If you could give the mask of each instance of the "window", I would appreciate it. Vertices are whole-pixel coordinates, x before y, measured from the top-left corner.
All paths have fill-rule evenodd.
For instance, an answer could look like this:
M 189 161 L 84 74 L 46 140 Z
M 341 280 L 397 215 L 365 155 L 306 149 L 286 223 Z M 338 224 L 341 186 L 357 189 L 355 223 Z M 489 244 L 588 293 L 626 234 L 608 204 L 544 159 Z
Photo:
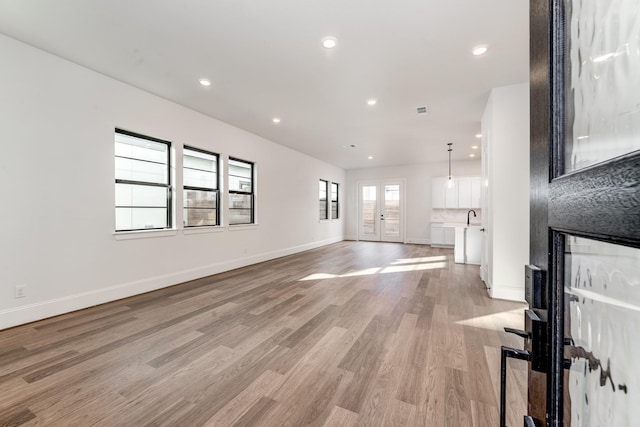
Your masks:
M 327 200 L 328 192 L 328 181 L 320 179 L 319 182 L 319 219 L 324 220 L 328 219 L 328 198 Z
M 165 229 L 171 227 L 170 147 L 170 142 L 116 129 L 115 137 L 115 231 L 126 231 L 150 229 Z
M 254 224 L 254 165 L 253 163 L 230 157 L 228 166 L 229 192 L 229 225 L 248 224 Z
M 212 226 L 219 225 L 219 196 L 218 173 L 218 155 L 207 151 L 185 146 L 183 152 L 183 222 L 185 227 Z
M 333 183 L 332 181 L 331 186 L 331 218 L 334 219 L 338 219 L 339 217 L 339 184 L 337 183 Z

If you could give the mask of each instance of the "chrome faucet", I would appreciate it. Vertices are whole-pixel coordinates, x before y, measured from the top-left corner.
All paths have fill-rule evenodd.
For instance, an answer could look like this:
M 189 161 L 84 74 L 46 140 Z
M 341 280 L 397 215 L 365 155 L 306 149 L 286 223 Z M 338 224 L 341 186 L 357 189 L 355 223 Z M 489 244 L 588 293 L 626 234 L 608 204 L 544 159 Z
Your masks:
M 469 210 L 467 214 L 467 225 L 470 225 L 470 214 L 472 211 L 475 218 L 477 216 L 475 211 L 473 210 Z

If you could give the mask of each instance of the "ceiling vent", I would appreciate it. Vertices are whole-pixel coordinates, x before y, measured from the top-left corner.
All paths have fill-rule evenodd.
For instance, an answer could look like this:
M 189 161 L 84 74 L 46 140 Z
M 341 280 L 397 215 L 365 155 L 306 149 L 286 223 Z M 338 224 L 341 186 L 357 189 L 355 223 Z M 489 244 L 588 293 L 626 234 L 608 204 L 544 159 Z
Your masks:
M 427 107 L 425 106 L 421 106 L 417 107 L 417 113 L 419 116 L 428 114 L 427 113 Z

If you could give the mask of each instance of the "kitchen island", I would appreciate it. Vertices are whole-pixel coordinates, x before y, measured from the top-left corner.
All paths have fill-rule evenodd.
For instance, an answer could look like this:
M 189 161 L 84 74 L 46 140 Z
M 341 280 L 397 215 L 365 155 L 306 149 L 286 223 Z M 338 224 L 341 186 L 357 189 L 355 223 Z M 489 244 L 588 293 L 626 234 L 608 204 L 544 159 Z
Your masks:
M 451 227 L 455 229 L 454 258 L 455 263 L 459 263 L 481 265 L 482 237 L 483 230 L 481 224 L 451 223 L 445 223 L 444 227 Z

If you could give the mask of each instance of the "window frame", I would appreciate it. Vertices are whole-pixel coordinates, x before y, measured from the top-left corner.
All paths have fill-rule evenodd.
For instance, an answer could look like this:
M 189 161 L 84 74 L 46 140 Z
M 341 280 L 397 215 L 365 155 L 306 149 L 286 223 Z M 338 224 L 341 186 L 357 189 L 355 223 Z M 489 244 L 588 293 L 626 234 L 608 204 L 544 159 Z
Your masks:
M 127 158 L 115 155 L 115 139 L 117 134 L 120 134 L 135 138 L 164 144 L 167 146 L 166 155 L 166 173 L 167 179 L 165 184 L 143 181 L 123 179 L 115 178 L 115 169 L 114 172 L 115 185 L 120 184 L 165 188 L 167 196 L 167 203 L 165 208 L 167 212 L 167 222 L 165 227 L 140 228 L 122 229 L 118 229 L 114 217 L 114 228 L 116 233 L 162 230 L 172 229 L 173 225 L 173 217 L 172 213 L 173 209 L 173 199 L 172 195 L 173 191 L 171 180 L 171 141 L 161 139 L 126 130 L 119 128 L 115 128 L 114 135 L 114 167 L 116 158 Z M 118 208 L 136 208 L 136 206 L 118 206 L 114 198 L 114 215 Z M 161 164 L 160 163 L 137 159 L 128 158 L 132 160 Z M 143 208 L 151 208 L 145 206 Z
M 330 210 L 331 214 L 331 220 L 338 219 L 340 218 L 339 189 L 339 183 L 334 182 L 330 182 L 330 196 L 331 206 Z M 336 214 L 334 218 L 333 214 L 333 210 L 334 202 L 336 207 L 335 212 Z M 335 185 L 335 200 L 334 198 L 334 194 L 333 189 Z
M 232 223 L 231 214 L 228 215 L 228 226 L 241 226 L 254 225 L 256 224 L 255 215 L 255 187 L 256 183 L 255 168 L 255 164 L 256 163 L 235 157 L 229 156 L 226 171 L 228 181 L 231 176 L 239 177 L 236 175 L 232 175 L 231 170 L 231 161 L 241 162 L 251 166 L 251 191 L 233 190 L 228 182 L 227 187 L 227 192 L 229 197 L 228 204 L 229 213 L 234 210 L 244 209 L 246 208 L 233 208 L 231 202 L 230 198 L 232 194 L 248 195 L 251 196 L 251 205 L 250 210 L 251 214 L 251 218 L 250 222 Z
M 329 180 L 319 179 L 319 195 L 318 193 L 319 211 L 320 214 L 319 219 L 321 221 L 325 221 L 330 219 L 329 198 Z M 324 213 L 321 209 L 323 200 L 324 202 Z M 322 186 L 324 186 L 324 199 L 321 193 L 323 189 Z
M 183 228 L 188 229 L 203 227 L 215 227 L 221 225 L 220 218 L 221 218 L 220 211 L 220 154 L 188 145 L 183 145 L 182 156 L 183 162 L 182 167 L 183 177 L 182 181 L 183 197 Z M 205 187 L 189 186 L 184 184 L 184 169 L 185 171 L 184 160 L 186 151 L 193 151 L 213 156 L 216 158 L 215 163 L 216 168 L 215 173 L 215 189 Z M 185 205 L 186 201 L 184 198 L 184 190 L 191 190 L 196 191 L 211 192 L 216 194 L 216 204 L 215 208 L 216 212 L 216 223 L 213 225 L 208 224 L 198 225 L 186 225 L 184 215 L 184 211 L 190 209 L 203 209 L 199 208 L 188 207 Z M 201 169 L 188 168 L 186 169 L 199 170 L 209 172 Z

